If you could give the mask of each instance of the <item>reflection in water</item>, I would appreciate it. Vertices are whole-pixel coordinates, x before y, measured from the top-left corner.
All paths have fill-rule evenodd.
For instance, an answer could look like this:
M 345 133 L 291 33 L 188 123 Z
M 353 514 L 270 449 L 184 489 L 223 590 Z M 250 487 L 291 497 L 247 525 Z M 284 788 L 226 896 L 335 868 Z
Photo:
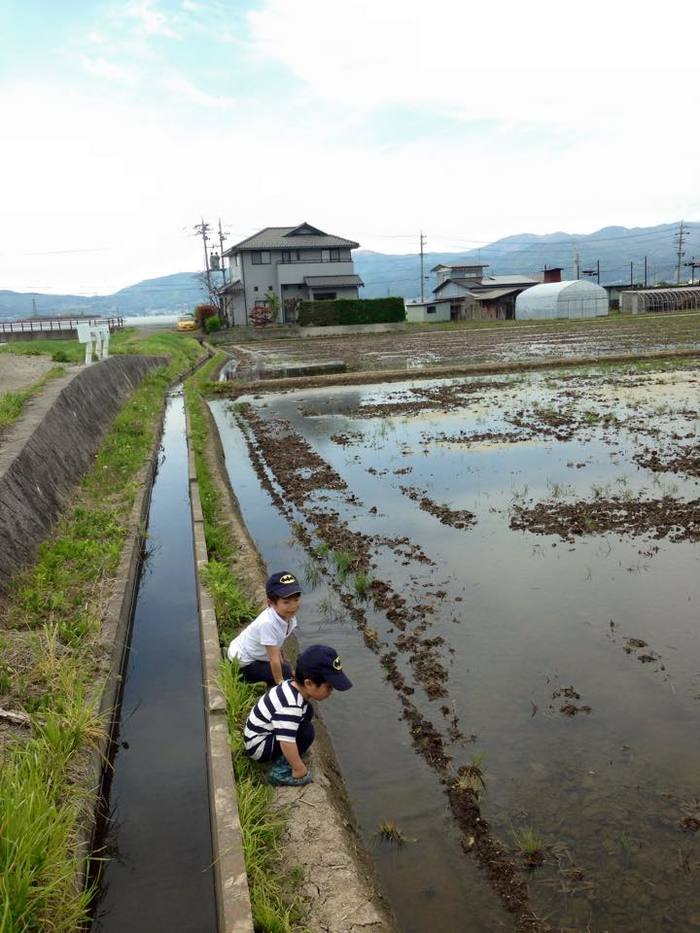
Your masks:
M 555 379 L 550 375 L 509 382 L 446 410 L 372 419 L 356 417 L 358 406 L 411 397 L 410 385 L 296 393 L 265 400 L 264 418 L 285 418 L 347 482 L 357 502 L 323 490 L 311 497 L 317 507 L 333 507 L 352 530 L 375 536 L 372 575 L 389 583 L 411 606 L 429 605 L 429 637 L 444 637 L 439 659 L 447 671 L 448 701 L 434 700 L 416 683 L 415 705 L 441 729 L 456 766 L 469 764 L 475 752 L 482 753 L 486 790 L 481 799 L 482 814 L 515 856 L 524 831 L 531 829 L 544 843 L 545 863 L 527 876 L 536 911 L 557 927 L 621 931 L 692 930 L 700 914 L 700 849 L 692 820 L 700 818 L 700 744 L 696 739 L 700 695 L 697 605 L 700 594 L 696 544 L 610 534 L 577 536 L 573 542 L 509 529 L 513 508 L 527 502 L 592 500 L 603 491 L 626 498 L 698 497 L 697 479 L 649 472 L 631 459 L 645 445 L 662 446 L 697 434 L 697 382 L 693 374 Z M 307 600 L 305 638 L 317 628 L 342 641 L 349 669 L 362 671 L 352 710 L 331 708 L 328 719 L 353 799 L 368 838 L 379 820 L 393 815 L 409 836 L 425 841 L 453 833 L 443 796 L 419 761 L 410 763 L 409 739 L 379 665 L 346 619 L 313 617 L 324 587 L 319 586 Z M 429 929 L 429 916 L 442 929 L 452 928 L 465 884 L 478 888 L 479 880 L 447 877 L 441 848 L 426 845 L 415 859 L 409 845 L 390 857 L 378 850 L 379 868 L 405 929 Z M 219 402 L 213 406 L 228 451 L 230 474 L 252 532 L 270 565 L 280 556 L 278 521 L 243 459 L 240 439 Z M 465 530 L 444 525 L 401 492 L 401 485 L 419 489 L 441 507 L 475 513 L 477 524 Z M 471 929 L 498 929 L 487 898 L 482 889 L 470 912 Z M 368 610 L 368 621 L 383 641 L 396 642 L 397 633 L 384 615 Z M 576 415 L 576 428 L 562 441 L 550 429 L 557 416 Z M 398 651 L 397 668 L 409 683 L 417 682 L 408 651 Z M 376 541 L 409 538 L 402 553 Z M 454 873 L 466 871 L 456 858 L 453 847 L 447 857 Z M 449 724 L 456 715 L 461 737 L 451 741 Z M 428 888 L 439 891 L 439 904 L 429 905 Z M 429 561 L 417 560 L 416 543 Z
M 149 551 L 140 576 L 129 655 L 125 675 L 108 804 L 111 818 L 97 849 L 106 848 L 107 859 L 102 870 L 92 930 L 107 933 L 135 933 L 171 930 L 183 933 L 207 933 L 216 929 L 205 744 L 200 643 L 193 560 L 183 398 L 176 394 L 168 400 L 161 455 L 149 512 Z

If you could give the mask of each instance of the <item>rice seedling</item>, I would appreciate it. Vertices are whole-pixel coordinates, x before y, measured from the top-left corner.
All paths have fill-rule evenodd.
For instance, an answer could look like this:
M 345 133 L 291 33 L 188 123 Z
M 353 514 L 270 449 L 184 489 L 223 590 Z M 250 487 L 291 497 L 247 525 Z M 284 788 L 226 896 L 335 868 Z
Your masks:
M 342 582 L 346 578 L 350 570 L 357 559 L 355 555 L 352 552 L 341 550 L 331 552 L 334 561 L 338 577 Z
M 312 547 L 311 552 L 314 557 L 318 559 L 323 559 L 327 557 L 330 551 L 330 547 L 328 543 L 324 541 L 322 541 Z
M 407 840 L 395 821 L 388 819 L 379 823 L 377 830 L 377 835 L 383 840 L 400 846 L 404 844 Z
M 371 575 L 363 571 L 358 571 L 354 576 L 353 581 L 353 585 L 356 593 L 360 598 L 365 599 L 367 598 L 369 587 L 372 581 Z
M 336 621 L 341 618 L 342 614 L 340 605 L 331 593 L 320 599 L 317 605 L 318 610 L 325 622 L 331 623 Z
M 308 560 L 304 562 L 303 571 L 305 581 L 310 588 L 313 589 L 319 584 L 322 576 L 322 572 L 318 563 L 314 560 Z
M 517 847 L 528 863 L 532 867 L 541 864 L 544 858 L 543 853 L 543 842 L 531 827 L 519 831 L 512 828 L 512 832 L 515 843 Z
M 469 763 L 459 768 L 457 775 L 453 782 L 453 787 L 461 792 L 470 794 L 478 801 L 482 792 L 486 786 L 483 771 L 483 762 L 485 757 L 483 752 L 477 752 L 472 757 Z

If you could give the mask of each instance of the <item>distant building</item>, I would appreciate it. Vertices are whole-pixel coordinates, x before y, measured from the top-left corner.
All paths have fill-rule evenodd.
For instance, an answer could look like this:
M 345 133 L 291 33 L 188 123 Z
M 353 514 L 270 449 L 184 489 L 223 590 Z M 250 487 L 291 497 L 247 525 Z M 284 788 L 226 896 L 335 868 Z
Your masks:
M 268 227 L 234 245 L 223 254 L 227 262 L 228 283 L 220 290 L 230 320 L 236 325 L 248 325 L 253 307 L 268 305 L 267 294 L 271 293 L 277 296 L 279 307 L 278 321 L 288 322 L 295 321 L 300 300 L 319 300 L 341 298 L 358 298 L 358 288 L 364 284 L 355 273 L 351 251 L 360 246 L 357 242 L 325 233 L 306 222 L 294 227 Z
M 587 280 L 573 280 L 538 284 L 518 295 L 515 307 L 515 315 L 518 320 L 543 319 L 576 319 L 608 315 L 608 296 L 604 288 Z
M 423 301 L 405 301 L 406 321 L 410 323 L 435 323 L 449 321 L 451 320 L 451 314 L 452 298 L 445 298 L 441 299 L 431 299 Z
M 431 271 L 437 274 L 437 285 L 433 292 L 435 299 L 451 299 L 451 318 L 461 320 L 506 320 L 515 318 L 515 304 L 517 296 L 525 290 L 541 282 L 541 278 L 519 275 L 488 275 L 483 271 L 488 268 L 487 264 L 462 264 L 448 265 L 438 264 Z

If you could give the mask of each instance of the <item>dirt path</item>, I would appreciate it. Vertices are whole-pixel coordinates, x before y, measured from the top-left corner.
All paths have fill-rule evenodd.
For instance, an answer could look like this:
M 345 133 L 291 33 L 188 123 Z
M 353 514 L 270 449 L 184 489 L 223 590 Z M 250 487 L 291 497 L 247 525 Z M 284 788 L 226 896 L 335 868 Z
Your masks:
M 30 356 L 15 354 L 3 351 L 0 355 L 0 395 L 10 392 L 16 392 L 29 387 L 43 378 L 56 364 L 47 355 L 35 356 Z

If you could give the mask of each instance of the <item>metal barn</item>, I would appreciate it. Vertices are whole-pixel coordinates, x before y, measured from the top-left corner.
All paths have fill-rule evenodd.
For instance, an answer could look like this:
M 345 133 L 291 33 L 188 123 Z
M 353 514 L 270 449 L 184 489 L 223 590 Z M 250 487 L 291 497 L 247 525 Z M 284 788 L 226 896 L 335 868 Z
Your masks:
M 515 317 L 520 320 L 539 319 L 579 319 L 608 315 L 608 297 L 604 288 L 587 280 L 574 280 L 539 284 L 527 289 L 517 296 L 515 310 Z

